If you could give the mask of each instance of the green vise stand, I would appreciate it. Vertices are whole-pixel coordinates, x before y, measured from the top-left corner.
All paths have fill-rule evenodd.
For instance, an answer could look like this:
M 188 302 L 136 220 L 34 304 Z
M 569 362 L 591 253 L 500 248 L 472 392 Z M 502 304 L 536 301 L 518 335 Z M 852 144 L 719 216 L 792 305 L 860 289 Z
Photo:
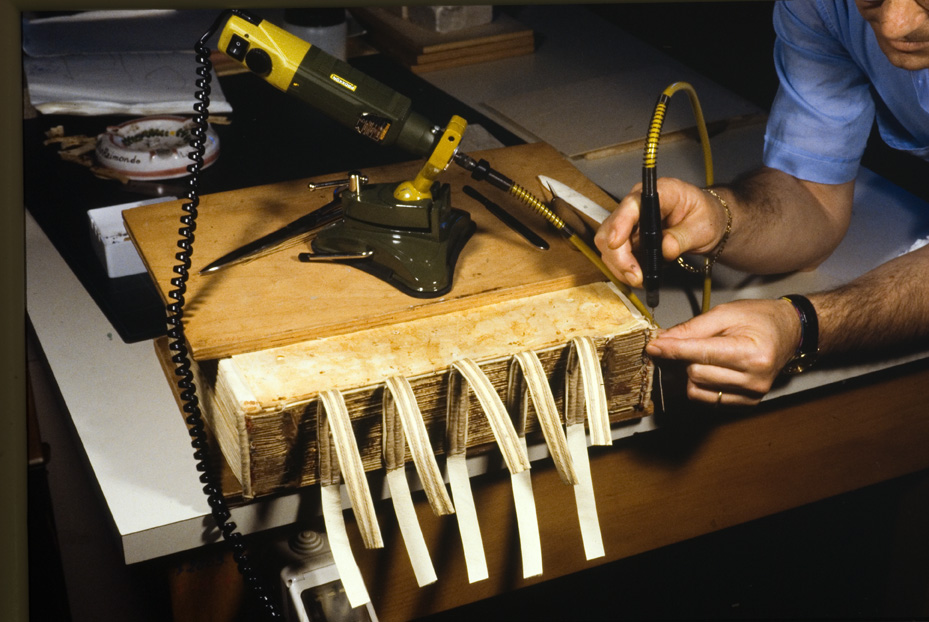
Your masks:
M 449 185 L 434 183 L 430 198 L 402 201 L 395 197 L 398 184 L 355 185 L 342 192 L 343 219 L 321 230 L 312 242 L 313 259 L 349 264 L 384 280 L 410 296 L 421 298 L 440 297 L 451 289 L 455 265 L 460 252 L 476 228 L 468 212 L 451 207 Z
M 384 280 L 411 296 L 422 298 L 441 297 L 451 289 L 455 265 L 462 249 L 476 228 L 469 213 L 451 206 L 449 185 L 436 182 L 436 177 L 445 170 L 454 157 L 467 124 L 461 117 L 453 116 L 441 136 L 437 136 L 432 154 L 414 179 L 397 183 L 364 185 L 360 173 L 351 173 L 348 188 L 342 192 L 343 219 L 320 231 L 311 244 L 313 253 L 307 255 L 310 260 L 347 262 Z

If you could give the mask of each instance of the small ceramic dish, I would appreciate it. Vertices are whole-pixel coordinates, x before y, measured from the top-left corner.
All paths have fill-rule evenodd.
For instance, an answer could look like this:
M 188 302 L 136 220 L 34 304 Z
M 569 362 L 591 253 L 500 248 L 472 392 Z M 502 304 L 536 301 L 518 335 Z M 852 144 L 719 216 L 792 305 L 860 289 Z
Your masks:
M 192 119 L 176 116 L 153 116 L 133 120 L 111 127 L 97 137 L 96 158 L 101 165 L 119 172 L 131 180 L 147 180 L 176 178 L 188 175 L 187 166 L 192 163 L 188 156 L 194 149 L 189 143 L 194 123 Z M 211 127 L 207 129 L 203 169 L 214 163 L 219 154 L 219 138 Z

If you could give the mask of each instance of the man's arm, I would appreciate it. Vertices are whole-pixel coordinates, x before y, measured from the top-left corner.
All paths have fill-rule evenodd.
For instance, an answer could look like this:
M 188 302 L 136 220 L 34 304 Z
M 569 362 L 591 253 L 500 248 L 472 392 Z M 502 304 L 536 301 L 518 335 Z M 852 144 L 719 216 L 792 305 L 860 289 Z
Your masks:
M 853 351 L 864 352 L 916 342 L 921 343 L 929 340 L 929 282 L 926 277 L 929 272 L 929 245 L 897 258 L 869 272 L 847 285 L 833 291 L 809 296 L 818 312 L 820 327 L 820 349 L 823 354 L 839 354 Z
M 781 273 L 814 267 L 827 258 L 842 239 L 850 221 L 854 182 L 839 184 L 821 184 L 800 180 L 774 169 L 762 168 L 730 185 L 714 188 L 731 209 L 733 219 L 730 238 L 719 261 L 738 269 L 759 274 Z M 684 253 L 707 254 L 718 245 L 724 234 L 726 222 L 725 210 L 717 199 L 693 185 L 676 179 L 663 178 L 657 183 L 664 223 L 662 253 L 666 260 L 672 261 Z M 641 286 L 642 272 L 633 252 L 637 240 L 634 232 L 638 221 L 640 192 L 638 186 L 621 201 L 620 205 L 600 227 L 595 240 L 605 262 L 620 278 L 635 287 Z
M 791 304 L 783 300 L 743 300 L 721 305 L 706 313 L 666 331 L 646 347 L 651 356 L 688 362 L 688 396 L 694 400 L 740 406 L 756 404 L 770 389 L 772 384 L 796 350 L 800 337 L 799 319 Z M 843 354 L 905 345 L 921 347 L 929 342 L 929 282 L 924 278 L 929 271 L 929 245 L 892 260 L 838 289 L 808 296 L 816 309 L 820 330 L 820 357 L 827 358 Z
M 841 184 L 823 184 L 801 180 L 773 168 L 762 168 L 736 181 L 727 189 L 716 190 L 722 196 L 729 195 L 733 212 L 733 233 L 719 261 L 734 268 L 758 274 L 772 274 L 815 268 L 830 255 L 842 240 L 850 223 L 853 199 L 854 181 Z

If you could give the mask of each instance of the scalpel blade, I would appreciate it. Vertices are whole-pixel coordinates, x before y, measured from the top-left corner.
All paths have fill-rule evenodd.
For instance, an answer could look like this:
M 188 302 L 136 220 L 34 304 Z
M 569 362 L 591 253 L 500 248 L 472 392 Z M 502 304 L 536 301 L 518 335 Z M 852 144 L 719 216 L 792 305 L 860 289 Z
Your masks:
M 609 216 L 610 212 L 595 202 L 584 195 L 563 183 L 546 176 L 539 175 L 538 179 L 554 196 L 560 198 L 597 223 L 602 223 L 605 218 Z

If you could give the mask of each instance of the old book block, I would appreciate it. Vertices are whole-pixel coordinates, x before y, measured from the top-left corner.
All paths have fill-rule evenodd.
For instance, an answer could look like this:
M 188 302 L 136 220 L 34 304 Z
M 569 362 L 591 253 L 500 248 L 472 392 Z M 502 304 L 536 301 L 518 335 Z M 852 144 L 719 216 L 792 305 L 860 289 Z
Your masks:
M 365 470 L 383 469 L 381 428 L 386 379 L 400 375 L 410 382 L 423 417 L 432 448 L 438 455 L 444 452 L 446 401 L 450 365 L 466 358 L 477 362 L 503 399 L 506 395 L 512 359 L 519 352 L 533 350 L 540 358 L 560 413 L 564 410 L 569 344 L 576 337 L 590 337 L 597 346 L 611 421 L 640 418 L 652 414 L 650 397 L 653 367 L 643 352 L 653 328 L 609 283 L 594 283 L 343 334 L 195 363 L 204 414 L 233 473 L 239 478 L 246 498 L 269 494 L 287 488 L 311 485 L 318 481 L 318 449 L 316 439 L 317 396 L 323 391 L 336 390 L 343 393 Z M 470 400 L 468 447 L 493 449 L 493 436 L 476 400 Z M 530 435 L 539 429 L 537 417 L 530 413 L 526 430 Z

